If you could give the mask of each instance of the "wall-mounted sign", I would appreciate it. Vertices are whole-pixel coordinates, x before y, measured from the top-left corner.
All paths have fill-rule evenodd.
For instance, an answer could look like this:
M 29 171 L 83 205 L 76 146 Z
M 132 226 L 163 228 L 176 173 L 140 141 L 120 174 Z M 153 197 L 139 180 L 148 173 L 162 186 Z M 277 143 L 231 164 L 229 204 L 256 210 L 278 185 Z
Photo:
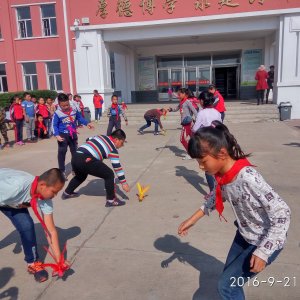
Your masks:
M 155 74 L 155 58 L 153 57 L 142 57 L 144 58 L 139 58 L 138 63 L 138 70 L 139 90 L 141 91 L 154 90 L 156 89 Z
M 262 49 L 251 49 L 243 51 L 242 60 L 242 81 L 241 85 L 244 86 L 256 86 L 255 75 L 258 68 L 262 63 L 263 61 L 263 53 Z

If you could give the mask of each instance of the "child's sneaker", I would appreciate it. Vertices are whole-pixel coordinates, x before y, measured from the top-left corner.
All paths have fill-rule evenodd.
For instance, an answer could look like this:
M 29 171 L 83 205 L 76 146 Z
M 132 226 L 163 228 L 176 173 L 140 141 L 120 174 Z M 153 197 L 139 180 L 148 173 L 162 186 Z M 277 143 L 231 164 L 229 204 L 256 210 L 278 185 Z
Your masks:
M 43 282 L 47 280 L 48 278 L 48 273 L 44 268 L 42 262 L 37 261 L 33 263 L 29 265 L 28 264 L 28 269 L 27 269 L 29 273 L 34 275 L 35 280 L 38 282 Z
M 139 134 L 140 133 L 142 136 L 144 134 L 143 130 L 139 130 L 141 129 L 137 130 Z
M 191 159 L 190 155 L 187 154 L 181 159 L 186 160 L 192 160 L 192 157 Z
M 154 132 L 154 135 L 159 135 L 159 132 Z
M 75 198 L 79 197 L 79 194 L 74 192 L 72 194 L 68 194 L 65 192 L 63 192 L 62 197 L 61 195 L 62 200 L 70 199 L 71 198 Z
M 5 145 L 0 144 L 0 150 L 3 150 L 5 147 Z
M 113 200 L 107 200 L 106 203 L 105 207 L 109 207 L 122 206 L 126 204 L 127 203 L 123 200 L 116 198 Z

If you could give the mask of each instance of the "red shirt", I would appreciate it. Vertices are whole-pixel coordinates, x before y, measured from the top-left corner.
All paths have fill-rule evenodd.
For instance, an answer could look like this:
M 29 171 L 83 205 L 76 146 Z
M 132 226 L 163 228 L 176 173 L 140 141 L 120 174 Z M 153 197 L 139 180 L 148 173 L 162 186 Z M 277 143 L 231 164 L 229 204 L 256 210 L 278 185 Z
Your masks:
M 38 114 L 42 115 L 44 119 L 47 118 L 48 118 L 50 117 L 50 113 L 46 104 L 40 105 L 42 104 L 38 104 L 37 109 L 37 114 Z
M 267 80 L 269 76 L 267 72 L 264 70 L 260 70 L 256 72 L 255 80 L 257 80 L 256 90 L 263 90 L 268 89 L 268 85 L 266 80 Z
M 42 128 L 43 132 L 47 130 L 47 129 L 43 122 L 37 121 L 35 123 L 35 127 L 38 131 L 39 128 L 41 130 Z
M 94 107 L 97 108 L 102 108 L 103 100 L 102 96 L 100 95 L 94 95 L 93 99 Z
M 223 96 L 218 92 L 220 91 L 216 91 L 214 94 L 214 97 L 219 99 L 219 101 L 215 107 L 214 108 L 221 113 L 226 111 L 225 102 Z
M 23 108 L 21 105 L 21 104 L 14 103 L 14 105 L 13 103 L 10 109 L 11 118 L 14 122 L 16 120 L 20 120 L 24 119 L 24 115 Z

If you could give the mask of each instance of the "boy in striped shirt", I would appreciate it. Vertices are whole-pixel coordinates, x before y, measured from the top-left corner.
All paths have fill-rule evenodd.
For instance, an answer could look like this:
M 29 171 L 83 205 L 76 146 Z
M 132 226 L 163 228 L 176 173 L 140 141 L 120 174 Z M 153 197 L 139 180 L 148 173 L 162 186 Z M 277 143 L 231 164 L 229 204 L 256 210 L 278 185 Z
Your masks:
M 100 135 L 88 138 L 86 142 L 78 148 L 71 161 L 72 167 L 75 174 L 62 196 L 63 200 L 80 196 L 79 194 L 74 192 L 77 187 L 85 181 L 88 175 L 92 175 L 101 178 L 105 179 L 106 199 L 107 199 L 105 207 L 120 206 L 125 205 L 125 202 L 115 196 L 114 175 L 114 171 L 103 162 L 104 159 L 109 159 L 116 174 L 122 186 L 122 189 L 126 192 L 130 191 L 129 185 L 127 184 L 124 171 L 120 163 L 118 149 L 123 146 L 126 138 L 124 130 L 118 129 L 111 134 L 110 136 Z

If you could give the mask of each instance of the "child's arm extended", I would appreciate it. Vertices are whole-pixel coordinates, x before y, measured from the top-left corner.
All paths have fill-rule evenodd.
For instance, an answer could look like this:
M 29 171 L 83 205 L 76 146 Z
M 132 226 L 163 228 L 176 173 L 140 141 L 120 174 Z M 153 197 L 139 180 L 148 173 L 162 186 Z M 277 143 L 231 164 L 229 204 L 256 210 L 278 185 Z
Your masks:
M 51 240 L 50 238 L 47 238 L 49 244 L 55 257 L 57 262 L 60 260 L 61 253 L 59 245 L 59 241 L 57 231 L 54 223 L 53 214 L 45 214 L 43 215 L 45 224 L 51 236 Z
M 92 123 L 88 123 L 88 121 L 82 116 L 81 112 L 77 111 L 76 112 L 76 119 L 80 121 L 83 125 L 87 126 L 89 129 L 93 129 L 94 127 Z
M 178 229 L 178 233 L 180 236 L 184 236 L 187 235 L 189 229 L 200 219 L 205 215 L 204 211 L 201 209 L 199 209 L 189 218 L 182 223 L 180 225 Z

